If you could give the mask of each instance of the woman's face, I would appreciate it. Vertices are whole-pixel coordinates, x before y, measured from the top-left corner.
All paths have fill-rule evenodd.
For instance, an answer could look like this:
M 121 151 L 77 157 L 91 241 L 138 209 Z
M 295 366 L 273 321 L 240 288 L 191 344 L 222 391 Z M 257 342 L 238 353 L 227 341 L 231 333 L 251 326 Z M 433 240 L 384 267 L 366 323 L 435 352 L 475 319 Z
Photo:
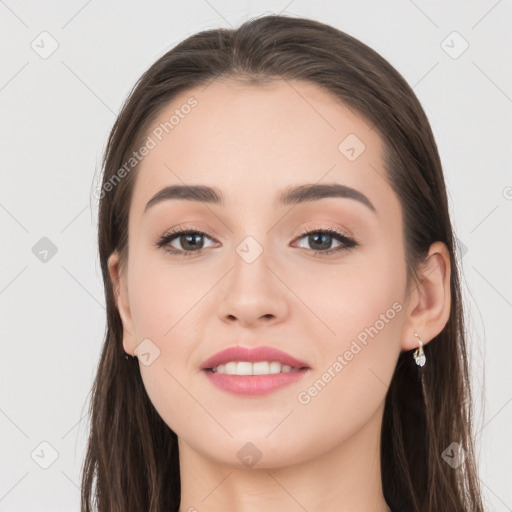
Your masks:
M 406 274 L 400 202 L 384 178 L 381 138 L 365 121 L 313 83 L 277 81 L 267 86 L 242 86 L 230 81 L 215 81 L 207 87 L 184 92 L 162 111 L 148 132 L 137 173 L 129 215 L 129 253 L 127 269 L 121 276 L 120 309 L 125 329 L 124 349 L 138 355 L 141 374 L 149 397 L 166 424 L 179 436 L 180 444 L 209 459 L 239 467 L 255 459 L 259 467 L 275 467 L 310 460 L 356 438 L 356 434 L 368 428 L 378 435 L 385 396 L 400 352 L 413 333 L 404 331 L 407 303 Z M 252 395 L 236 393 L 216 386 L 200 366 L 215 353 L 232 346 L 276 348 L 307 364 L 300 377 L 272 391 Z M 223 202 L 210 201 L 214 194 L 205 193 L 199 200 L 166 197 L 147 203 L 166 186 L 211 186 Z M 299 186 L 323 186 L 336 184 L 358 192 L 322 196 L 325 187 L 316 195 L 292 194 L 282 203 L 281 196 Z M 188 228 L 200 234 L 176 236 L 159 248 L 158 242 L 170 229 Z M 347 238 L 321 231 L 335 229 Z M 109 262 L 113 269 L 117 254 Z

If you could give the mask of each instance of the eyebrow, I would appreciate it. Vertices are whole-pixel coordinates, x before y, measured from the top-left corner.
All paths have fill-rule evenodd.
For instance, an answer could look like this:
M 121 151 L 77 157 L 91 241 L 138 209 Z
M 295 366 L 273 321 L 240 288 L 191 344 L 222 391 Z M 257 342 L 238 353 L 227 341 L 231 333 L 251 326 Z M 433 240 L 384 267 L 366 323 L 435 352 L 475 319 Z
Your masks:
M 376 209 L 369 199 L 361 192 L 348 186 L 336 183 L 330 184 L 306 184 L 287 188 L 281 195 L 278 200 L 278 205 L 286 205 L 304 203 L 329 198 L 346 198 L 358 201 L 376 213 Z M 224 205 L 224 199 L 220 190 L 208 186 L 200 185 L 171 185 L 162 189 L 153 196 L 146 205 L 144 213 L 151 207 L 164 201 L 173 200 L 182 200 L 195 201 L 213 204 Z

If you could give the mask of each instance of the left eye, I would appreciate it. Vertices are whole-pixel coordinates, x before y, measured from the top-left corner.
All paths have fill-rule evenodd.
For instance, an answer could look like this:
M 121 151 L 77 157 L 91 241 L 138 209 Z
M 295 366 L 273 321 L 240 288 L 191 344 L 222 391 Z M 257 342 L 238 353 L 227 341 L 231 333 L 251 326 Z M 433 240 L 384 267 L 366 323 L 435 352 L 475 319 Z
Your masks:
M 298 238 L 300 240 L 305 238 L 307 243 L 310 245 L 311 249 L 315 251 L 315 254 L 321 253 L 328 254 L 351 248 L 357 245 L 355 241 L 342 233 L 332 228 L 326 229 L 318 229 L 309 231 L 305 233 Z M 339 243 L 337 247 L 333 248 L 331 246 L 334 240 L 337 240 Z M 318 250 L 323 248 L 325 250 Z

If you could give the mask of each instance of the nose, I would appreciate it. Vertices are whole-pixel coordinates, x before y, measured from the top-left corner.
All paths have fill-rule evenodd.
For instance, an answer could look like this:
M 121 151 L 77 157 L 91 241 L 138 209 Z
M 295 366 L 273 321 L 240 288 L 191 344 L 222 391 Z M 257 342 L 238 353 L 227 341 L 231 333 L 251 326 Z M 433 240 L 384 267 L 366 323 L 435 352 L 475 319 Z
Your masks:
M 237 255 L 232 269 L 227 276 L 218 303 L 218 314 L 222 321 L 229 324 L 238 323 L 244 327 L 275 324 L 285 321 L 289 313 L 288 294 L 288 289 L 281 279 L 276 275 L 276 271 L 268 266 L 265 250 L 257 259 L 249 263 Z

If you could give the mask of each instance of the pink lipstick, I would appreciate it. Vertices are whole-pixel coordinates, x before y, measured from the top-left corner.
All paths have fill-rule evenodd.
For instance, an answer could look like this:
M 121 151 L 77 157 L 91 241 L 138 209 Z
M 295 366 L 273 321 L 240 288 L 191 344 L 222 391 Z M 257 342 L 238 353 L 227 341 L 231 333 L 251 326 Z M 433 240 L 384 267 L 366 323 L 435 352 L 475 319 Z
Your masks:
M 260 346 L 253 349 L 236 346 L 222 351 L 212 356 L 201 365 L 201 369 L 211 382 L 220 389 L 235 394 L 249 396 L 262 395 L 294 383 L 303 378 L 311 369 L 308 364 L 286 353 L 272 347 Z

